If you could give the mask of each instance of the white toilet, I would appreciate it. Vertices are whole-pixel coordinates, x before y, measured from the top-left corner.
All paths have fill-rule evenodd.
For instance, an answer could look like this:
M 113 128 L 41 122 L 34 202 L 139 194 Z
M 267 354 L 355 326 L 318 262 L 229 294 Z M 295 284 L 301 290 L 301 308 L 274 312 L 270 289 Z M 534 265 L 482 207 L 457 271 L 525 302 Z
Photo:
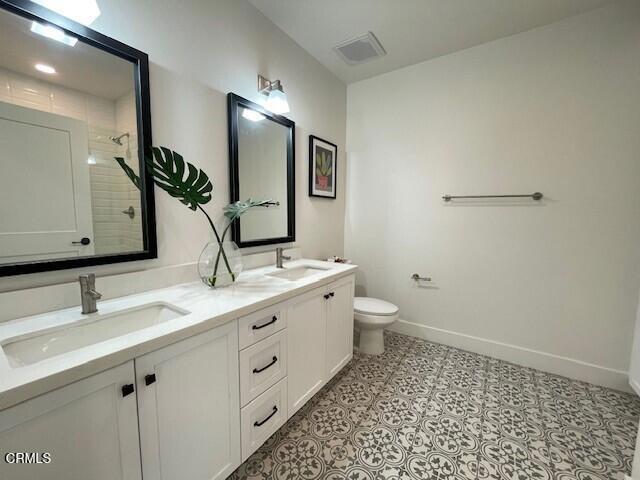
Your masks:
M 359 348 L 360 352 L 367 354 L 378 355 L 384 353 L 384 343 L 383 330 L 395 322 L 399 316 L 399 308 L 393 304 L 380 299 L 365 297 L 354 297 L 354 318 L 355 324 L 360 333 Z

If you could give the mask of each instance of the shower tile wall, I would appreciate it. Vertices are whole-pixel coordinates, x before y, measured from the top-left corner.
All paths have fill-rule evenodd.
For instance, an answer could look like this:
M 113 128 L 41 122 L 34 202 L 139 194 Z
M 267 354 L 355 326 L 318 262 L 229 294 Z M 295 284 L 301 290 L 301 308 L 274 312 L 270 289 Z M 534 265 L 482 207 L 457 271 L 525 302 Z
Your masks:
M 132 90 L 115 101 L 116 109 L 116 128 L 118 132 L 129 132 L 130 136 L 127 143 L 123 141 L 124 145 L 124 155 L 132 169 L 139 174 L 138 161 L 138 146 L 137 125 L 136 102 L 133 90 Z M 140 227 L 141 223 L 136 221 L 128 223 L 129 230 L 125 238 L 126 245 L 130 251 L 141 250 L 143 246 L 142 232 Z M 129 184 L 129 195 L 130 205 L 134 207 L 136 218 L 140 218 L 141 210 L 139 192 Z
M 140 212 L 139 193 L 112 158 L 117 155 L 128 156 L 133 160 L 128 163 L 137 170 L 137 146 L 135 100 L 132 92 L 114 101 L 94 96 L 39 80 L 16 72 L 0 68 L 0 101 L 61 115 L 85 121 L 88 127 L 90 173 L 95 253 L 100 254 L 140 250 L 143 244 L 139 218 Z M 116 145 L 108 138 L 128 131 L 132 133 L 127 145 L 127 139 L 123 137 L 123 146 Z M 130 206 L 134 206 L 135 216 L 133 220 L 123 213 Z

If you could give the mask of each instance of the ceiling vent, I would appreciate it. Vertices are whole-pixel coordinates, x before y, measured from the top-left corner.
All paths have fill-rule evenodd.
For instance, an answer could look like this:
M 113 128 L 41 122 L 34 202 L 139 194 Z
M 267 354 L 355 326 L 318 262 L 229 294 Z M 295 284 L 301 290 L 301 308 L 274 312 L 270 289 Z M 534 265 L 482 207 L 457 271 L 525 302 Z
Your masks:
M 386 51 L 372 32 L 368 33 L 359 37 L 345 41 L 334 47 L 337 54 L 349 65 L 355 65 L 364 63 L 386 55 Z

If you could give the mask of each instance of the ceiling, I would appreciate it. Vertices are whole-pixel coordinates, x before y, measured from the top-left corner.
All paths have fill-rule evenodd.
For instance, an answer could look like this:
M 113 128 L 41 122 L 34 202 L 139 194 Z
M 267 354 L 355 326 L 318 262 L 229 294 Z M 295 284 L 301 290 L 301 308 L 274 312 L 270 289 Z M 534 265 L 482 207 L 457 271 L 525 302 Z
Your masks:
M 249 0 L 255 7 L 345 83 L 351 83 L 457 51 L 554 22 L 608 4 L 612 0 Z M 334 45 L 366 33 L 372 30 L 387 51 L 387 55 L 371 62 L 353 66 L 346 65 L 333 50 Z
M 7 11 L 0 10 L 0 67 L 4 68 L 46 81 L 110 100 L 115 100 L 134 88 L 134 71 L 133 64 L 121 58 L 79 41 L 75 46 L 71 47 L 31 32 L 31 21 Z M 54 67 L 58 73 L 52 75 L 41 73 L 34 69 L 35 63 L 43 63 Z

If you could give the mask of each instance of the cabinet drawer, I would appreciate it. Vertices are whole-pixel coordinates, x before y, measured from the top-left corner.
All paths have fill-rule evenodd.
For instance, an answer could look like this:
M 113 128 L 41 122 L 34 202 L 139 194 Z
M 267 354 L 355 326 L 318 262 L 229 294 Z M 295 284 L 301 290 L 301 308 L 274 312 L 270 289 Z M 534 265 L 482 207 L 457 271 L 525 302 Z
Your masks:
M 241 411 L 242 462 L 243 462 L 254 452 L 276 431 L 287 421 L 287 379 L 284 378 L 246 406 Z
M 281 303 L 267 308 L 240 318 L 239 321 L 239 347 L 241 350 L 258 342 L 281 330 L 286 327 L 286 320 Z
M 245 405 L 286 376 L 287 366 L 287 333 L 285 329 L 245 349 L 240 352 L 240 380 L 241 404 Z

